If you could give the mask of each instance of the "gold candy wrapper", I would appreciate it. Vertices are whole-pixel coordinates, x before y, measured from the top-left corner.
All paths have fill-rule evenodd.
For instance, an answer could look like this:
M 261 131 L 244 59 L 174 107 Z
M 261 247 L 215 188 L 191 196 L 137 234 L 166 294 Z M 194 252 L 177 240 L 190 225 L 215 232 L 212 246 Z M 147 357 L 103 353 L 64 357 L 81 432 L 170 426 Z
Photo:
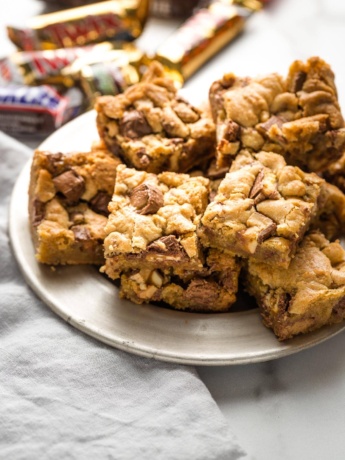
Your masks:
M 148 14 L 149 0 L 109 0 L 103 2 L 43 15 L 30 19 L 27 29 L 20 29 L 13 27 L 7 27 L 8 35 L 11 40 L 19 49 L 27 51 L 38 50 L 43 50 L 81 46 L 111 40 L 132 41 L 141 34 Z
M 242 6 L 249 9 L 253 11 L 258 11 L 262 9 L 265 5 L 266 4 L 270 2 L 270 0 L 233 0 L 233 3 L 237 5 Z
M 67 77 L 72 78 L 74 82 L 79 82 L 88 100 L 88 104 L 90 108 L 94 105 L 96 98 L 101 95 L 115 95 L 121 93 L 128 87 L 136 83 L 140 80 L 140 68 L 145 57 L 143 52 L 131 44 L 123 44 L 121 49 L 115 49 L 110 51 L 104 50 L 84 56 L 78 59 L 71 65 L 65 68 L 61 73 Z
M 157 50 L 154 59 L 162 63 L 171 77 L 181 84 L 192 75 L 207 61 L 239 34 L 243 29 L 247 19 L 255 10 L 238 6 L 233 0 L 217 0 L 210 4 L 208 8 L 203 8 L 197 11 L 196 14 L 183 23 L 181 27 L 168 38 Z M 262 3 L 253 0 L 254 4 Z M 240 3 L 245 4 L 245 0 Z

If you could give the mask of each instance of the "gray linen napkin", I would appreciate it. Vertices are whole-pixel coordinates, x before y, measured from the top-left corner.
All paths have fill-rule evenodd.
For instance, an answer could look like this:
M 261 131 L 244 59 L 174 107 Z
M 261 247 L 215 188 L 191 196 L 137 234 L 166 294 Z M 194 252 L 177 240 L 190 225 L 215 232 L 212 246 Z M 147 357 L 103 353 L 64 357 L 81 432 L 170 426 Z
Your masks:
M 0 132 L 0 402 L 0 458 L 13 460 L 62 459 L 150 459 L 183 459 L 228 460 L 242 458 L 245 454 L 238 446 L 226 422 L 208 391 L 192 367 L 168 364 L 131 355 L 104 345 L 81 333 L 57 317 L 41 302 L 24 282 L 10 249 L 7 227 L 8 206 L 11 190 L 19 171 L 31 154 L 31 150 Z

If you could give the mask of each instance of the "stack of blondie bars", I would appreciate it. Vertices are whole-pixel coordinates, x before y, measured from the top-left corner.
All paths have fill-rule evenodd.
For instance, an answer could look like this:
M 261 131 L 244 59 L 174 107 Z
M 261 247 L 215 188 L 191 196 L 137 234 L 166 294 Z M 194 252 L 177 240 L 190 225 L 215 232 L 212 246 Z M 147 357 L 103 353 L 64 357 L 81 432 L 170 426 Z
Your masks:
M 96 105 L 98 130 L 101 140 L 87 153 L 66 154 L 36 151 L 33 159 L 29 195 L 30 224 L 38 261 L 49 265 L 94 263 L 111 279 L 120 281 L 120 296 L 136 303 L 159 302 L 179 310 L 210 312 L 228 311 L 236 301 L 238 290 L 243 289 L 256 298 L 264 323 L 282 340 L 343 320 L 345 316 L 345 252 L 337 239 L 345 232 L 345 127 L 338 101 L 333 72 L 324 61 L 315 57 L 304 63 L 297 61 L 292 64 L 286 78 L 276 74 L 255 78 L 241 78 L 227 73 L 209 89 L 209 108 L 202 109 L 195 107 L 179 96 L 173 83 L 158 63 L 151 64 L 141 82 L 127 89 L 122 95 L 100 97 Z

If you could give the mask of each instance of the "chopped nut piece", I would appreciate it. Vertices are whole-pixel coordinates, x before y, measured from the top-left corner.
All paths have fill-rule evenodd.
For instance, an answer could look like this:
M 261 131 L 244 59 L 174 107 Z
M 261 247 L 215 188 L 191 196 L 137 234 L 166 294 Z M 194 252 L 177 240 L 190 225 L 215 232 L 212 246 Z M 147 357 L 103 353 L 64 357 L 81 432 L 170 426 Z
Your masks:
M 161 276 L 157 270 L 154 270 L 151 274 L 149 281 L 158 288 L 159 288 L 162 286 L 163 282 L 163 276 Z

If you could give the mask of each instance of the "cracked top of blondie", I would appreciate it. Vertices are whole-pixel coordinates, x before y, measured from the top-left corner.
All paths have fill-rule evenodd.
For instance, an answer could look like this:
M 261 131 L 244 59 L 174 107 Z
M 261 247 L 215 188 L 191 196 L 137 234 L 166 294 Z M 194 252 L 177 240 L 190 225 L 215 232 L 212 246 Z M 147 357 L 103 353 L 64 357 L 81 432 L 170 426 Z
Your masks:
M 116 96 L 103 96 L 98 99 L 95 107 L 98 113 L 97 120 L 99 134 L 113 153 L 123 158 L 127 165 L 134 167 L 139 170 L 158 173 L 164 171 L 185 172 L 214 154 L 215 148 L 215 128 L 211 117 L 207 112 L 193 106 L 178 96 L 173 81 L 166 77 L 160 64 L 153 62 L 141 81 L 127 89 L 124 93 Z
M 202 218 L 201 237 L 204 244 L 224 248 L 244 257 L 252 256 L 260 258 L 273 257 L 272 261 L 287 266 L 294 252 L 296 244 L 303 236 L 317 208 L 317 201 L 323 181 L 316 174 L 305 173 L 297 167 L 286 165 L 284 158 L 277 154 L 269 152 L 261 152 L 253 154 L 245 150 L 236 156 L 230 171 L 221 182 L 213 201 L 208 206 Z
M 196 235 L 196 229 L 200 216 L 207 206 L 209 189 L 209 180 L 203 177 L 191 177 L 185 174 L 166 172 L 157 175 L 133 169 L 120 165 L 117 170 L 117 178 L 113 198 L 109 205 L 110 215 L 105 229 L 107 236 L 104 243 L 106 259 L 118 254 L 137 253 L 148 250 L 163 258 L 169 247 L 172 252 L 176 252 L 177 247 L 189 258 L 198 257 L 199 247 Z
M 339 106 L 333 73 L 329 65 L 317 57 L 312 57 L 305 63 L 296 60 L 291 66 L 286 79 L 276 73 L 256 78 L 240 78 L 232 74 L 227 74 L 220 80 L 212 84 L 210 91 L 210 102 L 214 118 L 217 123 L 217 154 L 218 166 L 230 165 L 234 155 L 244 147 L 255 151 L 264 150 L 282 154 L 289 164 L 297 165 L 312 171 L 322 171 L 333 161 L 340 157 L 345 149 L 345 135 L 344 122 Z

